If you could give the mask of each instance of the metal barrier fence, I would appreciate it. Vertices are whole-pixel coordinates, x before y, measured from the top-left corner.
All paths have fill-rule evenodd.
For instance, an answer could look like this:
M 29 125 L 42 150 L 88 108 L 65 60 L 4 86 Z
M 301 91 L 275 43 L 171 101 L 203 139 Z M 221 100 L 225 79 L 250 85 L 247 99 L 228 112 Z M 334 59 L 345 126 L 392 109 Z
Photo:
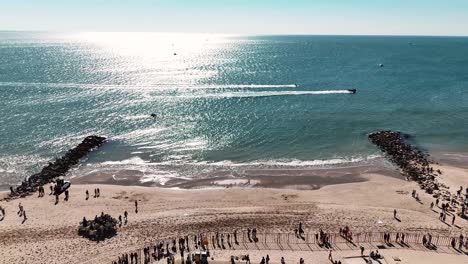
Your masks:
M 137 253 L 137 260 L 132 263 L 145 264 L 155 263 L 154 252 L 154 246 L 162 242 L 165 253 L 167 248 L 175 255 L 180 254 L 179 242 L 179 238 L 184 238 L 185 256 L 196 251 L 204 251 L 228 249 L 233 250 L 308 250 L 312 251 L 327 250 L 335 247 L 341 244 L 346 244 L 351 249 L 356 249 L 362 244 L 378 246 L 379 245 L 385 245 L 390 247 L 407 248 L 411 245 L 423 245 L 424 238 L 427 241 L 424 246 L 441 247 L 451 247 L 453 242 L 458 249 L 460 241 L 460 236 L 449 235 L 432 234 L 429 244 L 429 232 L 362 232 L 353 234 L 352 239 L 347 239 L 339 233 L 326 233 L 328 243 L 323 243 L 318 232 L 316 233 L 303 233 L 300 237 L 292 233 L 263 233 L 257 232 L 255 237 L 246 231 L 240 232 L 206 232 L 199 234 L 161 238 L 155 241 L 155 242 L 137 250 L 129 251 L 128 254 L 133 253 Z M 150 258 L 145 262 L 144 248 L 149 246 L 149 254 Z M 175 242 L 176 252 L 171 250 Z M 466 234 L 463 234 L 463 240 L 466 240 Z M 384 239 L 388 234 L 388 241 Z M 464 248 L 464 241 L 461 241 Z

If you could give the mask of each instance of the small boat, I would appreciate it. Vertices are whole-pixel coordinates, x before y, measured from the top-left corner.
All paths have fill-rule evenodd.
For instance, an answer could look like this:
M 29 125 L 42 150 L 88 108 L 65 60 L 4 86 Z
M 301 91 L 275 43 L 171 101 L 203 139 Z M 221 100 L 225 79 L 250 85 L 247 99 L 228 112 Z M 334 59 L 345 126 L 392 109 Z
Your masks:
M 157 115 L 153 113 L 150 115 L 150 116 L 154 118 L 158 116 Z
M 384 65 L 383 64 L 379 64 L 379 67 L 384 67 Z
M 355 94 L 357 90 L 355 89 L 349 89 L 347 90 L 353 94 Z

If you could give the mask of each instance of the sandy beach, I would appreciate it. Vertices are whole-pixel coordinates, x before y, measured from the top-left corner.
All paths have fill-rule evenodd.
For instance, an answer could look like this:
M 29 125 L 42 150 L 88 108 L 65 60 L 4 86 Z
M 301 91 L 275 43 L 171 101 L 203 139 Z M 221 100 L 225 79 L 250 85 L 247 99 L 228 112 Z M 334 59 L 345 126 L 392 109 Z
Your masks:
M 198 189 L 169 189 L 150 187 L 97 184 L 74 184 L 70 190 L 70 201 L 63 201 L 63 196 L 58 204 L 54 206 L 55 198 L 46 192 L 45 197 L 39 198 L 35 195 L 0 203 L 6 211 L 6 216 L 0 223 L 0 242 L 2 246 L 0 263 L 111 263 L 120 254 L 149 245 L 162 239 L 181 235 L 208 232 L 228 232 L 256 227 L 260 232 L 292 234 L 298 222 L 303 222 L 306 233 L 313 233 L 320 229 L 336 233 L 340 227 L 349 226 L 353 232 L 425 232 L 446 236 L 467 235 L 468 221 L 457 218 L 454 226 L 444 223 L 438 219 L 439 208 L 430 209 L 429 205 L 434 199 L 419 189 L 416 183 L 408 181 L 394 175 L 385 175 L 372 172 L 365 172 L 356 176 L 334 173 L 295 185 L 285 181 L 270 188 L 259 188 L 255 187 L 271 184 L 273 176 L 266 180 L 261 177 L 251 179 L 248 185 L 248 179 L 219 180 L 221 186 Z M 325 248 L 277 250 L 259 249 L 211 250 L 215 261 L 228 261 L 231 255 L 250 254 L 253 262 L 260 261 L 261 256 L 268 254 L 272 257 L 271 263 L 279 263 L 279 255 L 284 256 L 288 263 L 296 263 L 299 257 L 310 258 L 315 263 L 328 263 Z M 91 219 L 104 212 L 116 218 L 128 210 L 128 224 L 121 227 L 115 237 L 98 243 L 78 236 L 77 231 L 79 223 L 84 217 Z M 437 251 L 430 253 L 421 248 L 406 249 L 381 249 L 383 257 L 398 256 L 404 260 L 397 263 L 439 263 L 443 260 L 447 263 L 463 263 L 468 258 L 453 250 L 440 247 Z M 438 165 L 444 173 L 439 180 L 449 186 L 453 192 L 460 186 L 468 186 L 468 170 L 454 166 Z M 358 249 L 335 247 L 336 257 L 343 258 L 358 255 Z M 20 201 L 29 218 L 24 222 L 16 214 Z M 94 188 L 100 188 L 101 198 L 92 198 Z M 417 190 L 421 202 L 416 201 L 411 195 L 412 190 Z M 398 211 L 399 222 L 392 217 L 394 209 Z M 134 200 L 139 202 L 138 213 L 135 213 Z M 85 190 L 90 192 L 91 197 L 85 201 Z M 370 244 L 365 249 L 375 248 L 378 244 Z M 363 263 L 347 261 L 342 263 Z M 346 181 L 340 180 L 347 177 Z

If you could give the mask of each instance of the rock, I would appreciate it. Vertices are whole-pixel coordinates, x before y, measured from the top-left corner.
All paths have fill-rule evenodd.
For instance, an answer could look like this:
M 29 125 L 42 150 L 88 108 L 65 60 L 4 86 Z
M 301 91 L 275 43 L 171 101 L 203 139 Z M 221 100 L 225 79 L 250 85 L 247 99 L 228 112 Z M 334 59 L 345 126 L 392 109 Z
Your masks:
M 58 177 L 63 176 L 68 172 L 71 167 L 78 164 L 81 158 L 85 157 L 88 153 L 104 144 L 106 141 L 105 137 L 92 135 L 85 138 L 79 145 L 72 149 L 68 150 L 64 156 L 55 160 L 55 162 L 50 162 L 38 173 L 31 175 L 29 178 L 14 189 L 10 187 L 10 189 L 15 191 L 10 193 L 10 198 L 15 197 L 24 197 L 32 193 L 36 192 L 38 187 L 50 183 Z

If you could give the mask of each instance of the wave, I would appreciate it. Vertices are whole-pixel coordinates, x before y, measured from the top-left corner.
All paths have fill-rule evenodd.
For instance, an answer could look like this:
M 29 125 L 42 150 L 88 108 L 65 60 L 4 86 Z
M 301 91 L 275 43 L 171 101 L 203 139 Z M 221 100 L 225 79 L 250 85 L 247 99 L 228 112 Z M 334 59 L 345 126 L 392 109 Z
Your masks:
M 162 185 L 166 185 L 167 181 L 177 178 L 189 181 L 193 179 L 208 178 L 212 176 L 211 172 L 222 170 L 233 171 L 237 175 L 241 175 L 245 170 L 252 169 L 289 169 L 300 168 L 304 169 L 323 168 L 344 165 L 350 166 L 369 163 L 382 157 L 378 155 L 373 155 L 364 157 L 338 158 L 326 160 L 274 160 L 243 162 L 238 162 L 226 160 L 217 162 L 188 160 L 186 156 L 172 156 L 173 159 L 160 162 L 152 162 L 144 159 L 138 156 L 134 156 L 128 159 L 117 161 L 108 161 L 97 163 L 90 163 L 85 166 L 79 167 L 72 171 L 72 177 L 80 177 L 84 175 L 96 174 L 103 171 L 118 176 L 120 172 L 129 171 L 140 177 L 139 182 L 144 183 L 153 182 Z
M 245 162 L 239 162 L 227 160 L 219 161 L 215 162 L 211 161 L 189 161 L 185 159 L 183 160 L 174 160 L 158 162 L 152 162 L 144 160 L 141 158 L 136 156 L 131 158 L 119 161 L 107 161 L 100 164 L 105 165 L 142 165 L 165 166 L 178 166 L 182 165 L 197 166 L 230 167 L 308 167 L 332 165 L 348 164 L 366 162 L 376 160 L 383 157 L 380 155 L 370 155 L 368 156 L 360 157 L 338 158 L 323 160 L 300 160 L 296 159 L 286 160 L 264 160 Z
M 149 164 L 149 162 L 142 159 L 142 158 L 135 156 L 136 157 L 131 157 L 131 158 L 119 161 L 109 161 L 103 162 L 100 164 L 105 165 L 138 165 Z

